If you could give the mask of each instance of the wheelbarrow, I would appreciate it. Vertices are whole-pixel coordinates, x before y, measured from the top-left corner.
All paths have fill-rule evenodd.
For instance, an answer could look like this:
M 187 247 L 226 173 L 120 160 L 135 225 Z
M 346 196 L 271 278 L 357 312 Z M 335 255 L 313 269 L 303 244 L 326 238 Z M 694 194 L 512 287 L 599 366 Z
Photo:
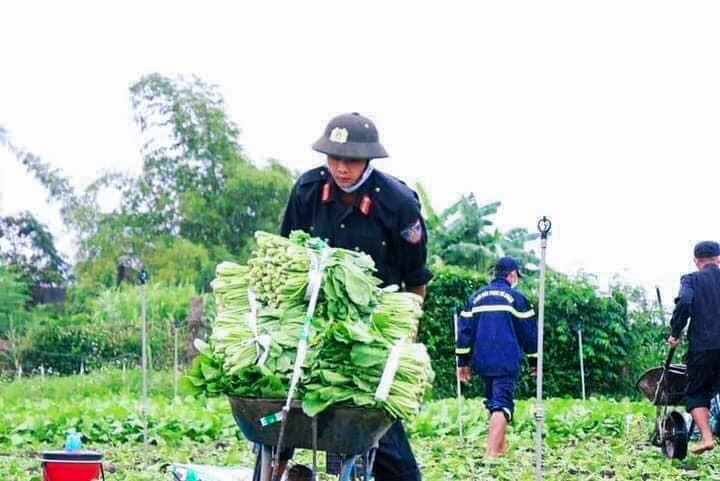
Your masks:
M 643 373 L 637 383 L 637 387 L 656 408 L 656 417 L 654 429 L 651 439 L 652 444 L 661 448 L 664 455 L 672 459 L 683 459 L 687 456 L 688 440 L 693 426 L 688 427 L 684 415 L 678 411 L 669 408 L 685 404 L 686 398 L 687 375 L 685 364 L 671 364 L 675 348 L 671 348 L 663 365 L 659 367 L 651 368 Z
M 287 419 L 283 445 L 289 448 L 313 449 L 313 479 L 317 472 L 317 451 L 324 451 L 329 454 L 340 454 L 339 466 L 336 473 L 340 481 L 362 480 L 366 481 L 370 479 L 375 451 L 380 439 L 395 421 L 382 410 L 339 405 L 332 406 L 315 417 L 308 416 L 303 412 L 300 401 L 293 401 Z M 263 426 L 260 419 L 281 411 L 285 403 L 284 399 L 266 399 L 229 397 L 234 418 L 245 438 L 252 442 L 267 446 L 277 446 L 281 427 L 280 423 Z M 362 461 L 362 469 L 357 469 L 358 461 Z
M 675 348 L 671 348 L 663 366 L 650 369 L 644 372 L 637 383 L 637 387 L 656 407 L 656 418 L 654 430 L 651 439 L 652 444 L 662 448 L 663 455 L 672 459 L 684 459 L 687 454 L 688 439 L 696 431 L 694 422 L 686 422 L 686 416 L 674 409 L 668 411 L 670 407 L 684 405 L 687 399 L 686 390 L 688 381 L 686 364 L 671 364 Z M 720 389 L 720 378 L 712 388 L 716 394 L 711 401 L 710 418 L 711 429 L 716 437 L 720 435 Z

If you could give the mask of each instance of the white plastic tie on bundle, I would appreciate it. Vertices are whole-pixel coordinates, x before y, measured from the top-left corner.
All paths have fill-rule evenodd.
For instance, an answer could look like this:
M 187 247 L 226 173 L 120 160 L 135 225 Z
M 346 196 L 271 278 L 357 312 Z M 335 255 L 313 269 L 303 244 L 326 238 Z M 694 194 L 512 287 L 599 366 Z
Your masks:
M 311 268 L 308 273 L 308 288 L 306 291 L 306 301 L 309 293 L 309 300 L 304 320 L 303 330 L 298 345 L 297 352 L 286 403 L 286 409 L 290 409 L 290 403 L 293 398 L 302 374 L 302 367 L 304 363 L 307 350 L 307 344 L 311 322 L 315 311 L 320 290 L 324 271 L 330 251 L 325 244 L 322 243 L 319 254 L 308 248 L 308 252 L 311 264 Z
M 375 399 L 379 401 L 386 401 L 395 378 L 399 365 L 400 355 L 405 344 L 403 341 L 399 341 L 391 349 L 387 360 L 378 386 L 375 393 Z
M 310 259 L 310 268 L 308 272 L 308 285 L 305 294 L 305 301 L 310 301 L 319 291 L 321 287 L 322 278 L 329 253 L 329 249 L 325 247 L 322 247 L 319 253 L 308 247 L 306 250 Z
M 247 323 L 251 331 L 256 338 L 258 336 L 257 325 L 257 315 L 259 306 L 257 301 L 257 297 L 254 291 L 250 287 L 247 291 L 248 298 L 250 310 L 246 315 Z
M 269 355 L 272 342 L 272 337 L 269 335 L 259 335 L 254 338 L 258 352 L 258 358 L 256 362 L 256 366 L 263 366 L 267 360 Z
M 257 300 L 257 296 L 252 288 L 248 288 L 247 292 L 250 310 L 246 315 L 246 319 L 248 326 L 253 334 L 256 345 L 257 358 L 256 365 L 263 365 L 269 353 L 269 347 L 271 340 L 264 343 L 264 340 L 261 341 L 257 326 L 257 316 L 259 308 L 259 304 Z

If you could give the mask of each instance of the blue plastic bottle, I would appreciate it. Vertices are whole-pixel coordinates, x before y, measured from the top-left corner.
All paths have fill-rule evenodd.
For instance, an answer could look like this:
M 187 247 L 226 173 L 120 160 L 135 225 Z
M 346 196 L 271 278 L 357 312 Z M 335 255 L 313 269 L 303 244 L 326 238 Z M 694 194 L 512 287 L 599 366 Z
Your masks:
M 82 446 L 82 438 L 80 433 L 69 433 L 66 438 L 65 443 L 65 451 L 79 451 Z

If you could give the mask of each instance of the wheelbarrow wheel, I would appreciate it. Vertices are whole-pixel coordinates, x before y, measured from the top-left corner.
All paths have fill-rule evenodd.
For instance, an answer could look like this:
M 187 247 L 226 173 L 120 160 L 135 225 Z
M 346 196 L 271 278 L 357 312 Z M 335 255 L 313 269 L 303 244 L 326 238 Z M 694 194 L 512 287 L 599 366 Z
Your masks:
M 687 456 L 688 444 L 688 433 L 687 426 L 683 417 L 679 412 L 673 411 L 664 418 L 663 423 L 663 432 L 661 433 L 662 447 L 662 451 L 665 456 L 671 459 L 683 459 Z

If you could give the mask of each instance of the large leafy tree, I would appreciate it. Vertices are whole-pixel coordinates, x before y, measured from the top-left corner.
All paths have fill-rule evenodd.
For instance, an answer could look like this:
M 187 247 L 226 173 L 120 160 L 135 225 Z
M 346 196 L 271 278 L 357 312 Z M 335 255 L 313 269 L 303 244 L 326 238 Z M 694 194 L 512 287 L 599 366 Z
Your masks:
M 24 281 L 32 285 L 40 286 L 61 285 L 67 277 L 68 265 L 56 248 L 53 236 L 45 225 L 41 224 L 29 211 L 13 216 L 0 217 L 0 262 L 15 269 L 21 276 Z
M 175 233 L 191 241 L 207 246 L 221 246 L 234 255 L 243 256 L 255 230 L 276 230 L 292 181 L 291 173 L 275 160 L 267 168 L 259 169 L 244 155 L 239 142 L 240 129 L 226 116 L 224 100 L 216 88 L 195 77 L 174 79 L 154 74 L 144 77 L 130 89 L 138 125 L 145 138 L 142 151 L 144 162 L 143 173 L 132 195 L 128 196 L 132 209 L 150 213 L 155 217 L 153 224 L 167 233 Z
M 240 130 L 226 113 L 224 100 L 216 88 L 197 78 L 171 78 L 153 74 L 142 78 L 129 90 L 136 121 L 143 138 L 141 152 L 143 163 L 140 175 L 134 176 L 117 171 L 103 176 L 79 194 L 63 174 L 35 155 L 11 143 L 5 131 L 0 131 L 1 139 L 20 161 L 47 189 L 50 199 L 59 203 L 64 222 L 78 234 L 77 269 L 81 282 L 99 282 L 106 285 L 113 284 L 118 260 L 123 256 L 134 256 L 152 264 L 156 259 L 174 260 L 175 274 L 172 267 L 163 268 L 163 278 L 187 283 L 186 260 L 167 253 L 178 249 L 190 254 L 199 276 L 194 281 L 207 280 L 207 265 L 228 258 L 242 259 L 246 256 L 256 230 L 276 230 L 292 183 L 292 174 L 277 161 L 271 161 L 267 167 L 259 168 L 246 157 L 239 142 Z M 120 191 L 121 204 L 109 212 L 100 209 L 98 195 L 104 188 Z

